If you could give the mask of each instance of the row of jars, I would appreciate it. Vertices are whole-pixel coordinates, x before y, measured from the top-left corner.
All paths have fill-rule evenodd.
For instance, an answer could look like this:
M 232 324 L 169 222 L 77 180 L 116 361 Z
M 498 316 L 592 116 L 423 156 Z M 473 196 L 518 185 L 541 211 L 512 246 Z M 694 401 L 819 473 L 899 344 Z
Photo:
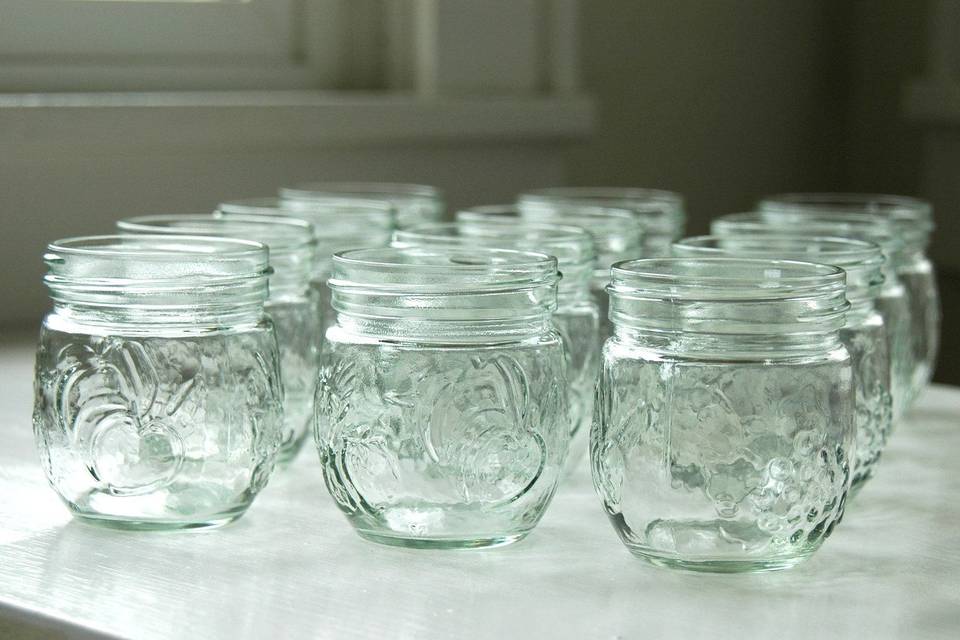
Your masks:
M 230 522 L 245 511 L 275 466 L 292 460 L 312 427 L 328 491 L 360 535 L 377 542 L 418 547 L 487 547 L 522 539 L 539 521 L 564 475 L 578 472 L 589 440 L 592 479 L 613 527 L 631 552 L 655 563 L 717 572 L 788 567 L 812 553 L 841 518 L 846 497 L 871 477 L 894 423 L 930 378 L 940 317 L 930 264 L 923 252 L 933 224 L 928 204 L 891 196 L 790 195 L 764 200 L 756 213 L 727 215 L 713 222 L 713 236 L 683 239 L 683 199 L 670 192 L 636 189 L 552 189 L 521 195 L 516 205 L 469 208 L 442 224 L 443 199 L 428 186 L 312 185 L 281 191 L 281 197 L 223 203 L 213 214 L 146 216 L 119 221 L 121 234 L 53 242 L 45 256 L 53 310 L 44 320 L 38 356 L 34 426 L 46 476 L 77 517 L 127 528 L 203 527 Z

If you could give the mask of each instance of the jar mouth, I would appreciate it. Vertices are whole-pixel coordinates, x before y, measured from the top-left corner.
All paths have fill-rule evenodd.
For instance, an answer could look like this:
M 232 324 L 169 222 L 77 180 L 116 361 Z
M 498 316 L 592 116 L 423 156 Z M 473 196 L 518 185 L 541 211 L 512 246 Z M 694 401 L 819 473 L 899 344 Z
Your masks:
M 687 237 L 673 244 L 672 248 L 674 257 L 693 258 L 728 257 L 733 258 L 772 259 L 821 263 L 841 268 L 846 272 L 847 298 L 852 302 L 871 299 L 877 296 L 883 283 L 882 267 L 884 260 L 880 247 L 874 243 L 855 239 L 832 237 L 803 237 L 796 235 L 767 235 L 747 234 L 743 235 L 720 235 Z
M 612 266 L 611 292 L 628 294 L 632 292 L 669 295 L 672 299 L 688 301 L 735 301 L 789 299 L 810 292 L 842 292 L 846 286 L 844 270 L 834 266 L 801 261 L 740 258 L 679 258 L 650 258 L 619 262 Z
M 902 223 L 929 233 L 933 230 L 934 225 L 932 207 L 929 202 L 915 197 L 889 194 L 812 192 L 808 193 L 787 193 L 768 196 L 761 200 L 758 208 L 765 210 L 824 211 L 871 214 L 891 219 L 897 224 Z
M 806 214 L 784 214 L 776 212 L 761 211 L 729 214 L 718 217 L 711 222 L 711 231 L 713 235 L 729 235 L 760 234 L 765 236 L 776 235 L 796 235 L 800 237 L 821 236 L 849 238 L 877 243 L 887 256 L 901 252 L 904 248 L 904 240 L 884 218 L 870 214 L 821 212 Z
M 669 234 L 679 236 L 685 222 L 685 205 L 683 196 L 675 192 L 657 189 L 626 187 L 555 187 L 525 192 L 519 196 L 518 202 L 525 208 L 568 208 L 589 205 L 616 207 L 630 210 L 641 222 L 647 234 Z
M 234 215 L 214 214 L 173 214 L 140 216 L 123 219 L 117 222 L 118 229 L 124 233 L 227 237 L 260 242 L 268 246 L 269 261 L 273 271 L 271 278 L 271 297 L 275 298 L 302 293 L 308 285 L 315 261 L 316 243 L 313 225 L 303 219 L 280 216 Z
M 593 240 L 596 266 L 603 278 L 609 273 L 609 265 L 617 261 L 641 255 L 644 232 L 640 223 L 629 209 L 591 205 L 585 205 L 570 209 L 526 207 L 520 202 L 515 209 L 487 209 L 482 207 L 459 211 L 456 215 L 456 221 L 466 223 L 476 223 L 492 220 L 515 219 L 518 215 L 523 221 L 577 227 L 587 232 Z
M 110 308 L 122 309 L 129 318 L 146 323 L 168 321 L 166 317 L 152 317 L 150 309 L 178 309 L 188 311 L 179 320 L 196 320 L 199 316 L 228 315 L 233 316 L 259 312 L 268 295 L 268 278 L 270 272 L 267 247 L 260 243 L 241 239 L 184 235 L 105 235 L 62 239 L 49 244 L 44 259 L 49 271 L 43 278 L 55 303 L 69 305 L 80 313 L 85 309 Z
M 426 199 L 443 201 L 443 192 L 436 187 L 429 185 L 410 183 L 371 182 L 335 182 L 310 182 L 300 183 L 290 187 L 284 187 L 279 190 L 280 198 L 287 200 L 310 200 L 318 197 L 322 199 L 332 196 L 366 197 L 374 200 L 383 199 L 405 198 Z

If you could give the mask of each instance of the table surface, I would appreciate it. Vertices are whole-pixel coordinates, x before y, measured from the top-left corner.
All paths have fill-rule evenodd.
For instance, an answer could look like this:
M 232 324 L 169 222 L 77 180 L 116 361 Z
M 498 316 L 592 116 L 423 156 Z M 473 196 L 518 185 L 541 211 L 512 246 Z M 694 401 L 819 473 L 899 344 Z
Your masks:
M 656 568 L 630 556 L 607 521 L 585 473 L 564 484 L 540 525 L 524 542 L 498 549 L 466 551 L 423 551 L 384 547 L 359 539 L 325 492 L 317 457 L 307 450 L 288 471 L 275 475 L 246 515 L 233 525 L 211 531 L 142 533 L 108 530 L 74 521 L 46 483 L 34 452 L 30 419 L 32 396 L 32 347 L 26 344 L 0 348 L 0 637 L 245 638 L 355 637 L 478 638 L 532 637 L 621 638 L 673 636 L 799 638 L 960 638 L 960 447 L 960 389 L 933 386 L 896 433 L 876 477 L 849 506 L 843 523 L 809 561 L 789 571 L 748 575 L 703 575 Z

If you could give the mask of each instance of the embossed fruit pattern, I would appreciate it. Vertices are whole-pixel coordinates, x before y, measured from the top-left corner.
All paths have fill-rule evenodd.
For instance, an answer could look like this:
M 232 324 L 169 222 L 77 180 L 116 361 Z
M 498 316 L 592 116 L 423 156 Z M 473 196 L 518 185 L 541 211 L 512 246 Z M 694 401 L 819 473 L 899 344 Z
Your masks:
M 851 472 L 848 454 L 853 443 L 852 400 L 849 364 L 835 361 L 801 365 L 715 364 L 646 360 L 608 348 L 604 356 L 591 441 L 591 457 L 595 486 L 616 530 L 629 548 L 643 555 L 710 560 L 764 559 L 806 553 L 815 548 L 841 517 Z
M 599 361 L 599 338 L 598 316 L 595 308 L 591 305 L 581 309 L 559 309 L 554 315 L 554 323 L 564 343 L 568 381 L 568 403 L 571 420 L 570 433 L 571 440 L 566 467 L 570 470 L 583 463 L 583 457 L 588 445 L 589 429 L 593 415 L 594 389 Z
M 562 348 L 556 334 L 549 340 L 508 348 L 422 348 L 348 343 L 333 340 L 328 343 L 318 388 L 316 437 L 327 485 L 338 505 L 359 529 L 385 531 L 398 536 L 449 537 L 483 534 L 492 530 L 529 530 L 538 519 L 554 491 L 569 435 Z
M 53 487 L 77 511 L 98 515 L 163 520 L 234 507 L 253 496 L 266 482 L 280 443 L 282 417 L 278 354 L 273 333 L 259 329 L 246 333 L 177 338 L 98 336 L 43 329 L 38 353 L 33 426 L 45 471 Z M 122 512 L 108 513 L 114 507 Z

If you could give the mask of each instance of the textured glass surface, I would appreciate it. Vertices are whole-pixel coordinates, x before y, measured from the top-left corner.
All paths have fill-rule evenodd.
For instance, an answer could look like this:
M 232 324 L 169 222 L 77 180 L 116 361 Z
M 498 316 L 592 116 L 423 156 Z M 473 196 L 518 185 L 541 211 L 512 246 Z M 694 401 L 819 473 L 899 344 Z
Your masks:
M 268 302 L 265 308 L 273 320 L 279 344 L 283 390 L 284 426 L 279 457 L 281 463 L 289 462 L 298 454 L 304 442 L 313 418 L 314 392 L 319 369 L 321 322 L 318 296 L 316 290 L 310 290 L 307 296 Z
M 910 303 L 903 285 L 899 283 L 896 287 L 884 289 L 876 300 L 877 311 L 881 314 L 886 329 L 889 353 L 891 361 L 891 391 L 893 403 L 894 420 L 898 419 L 909 405 L 909 400 L 917 368 L 912 345 L 913 328 L 911 320 Z
M 850 477 L 853 440 L 849 358 L 842 348 L 816 361 L 771 363 L 706 363 L 661 356 L 613 340 L 605 348 L 597 406 L 597 418 L 590 441 L 595 484 L 613 526 L 631 552 L 656 563 L 710 571 L 764 570 L 791 566 L 814 551 L 841 518 Z
M 840 330 L 840 338 L 850 355 L 855 395 L 856 419 L 856 458 L 852 483 L 852 489 L 858 489 L 871 476 L 885 446 L 892 427 L 892 403 L 888 346 L 885 327 L 879 313 L 872 313 L 869 317 L 855 324 L 851 324 Z
M 567 460 L 567 470 L 571 472 L 582 464 L 588 447 L 590 423 L 592 423 L 595 392 L 595 384 L 599 362 L 600 344 L 597 339 L 599 319 L 595 305 L 586 303 L 576 307 L 560 307 L 554 314 L 554 324 L 563 339 L 567 364 L 568 396 L 569 412 L 571 421 L 569 450 Z
M 57 330 L 46 323 L 41 333 L 36 369 L 34 429 L 45 473 L 53 487 L 76 515 L 131 528 L 161 528 L 203 526 L 223 523 L 241 515 L 267 481 L 280 446 L 282 414 L 278 354 L 274 332 L 268 321 L 244 330 L 178 337 L 134 337 L 88 335 L 80 330 Z
M 939 344 L 941 313 L 938 290 L 931 262 L 921 255 L 920 257 L 898 267 L 896 272 L 904 286 L 909 303 L 910 313 L 916 328 L 911 334 L 911 344 L 912 358 L 919 364 L 914 370 L 907 403 L 912 403 L 930 380 L 934 371 Z
M 554 492 L 567 448 L 569 419 L 566 412 L 563 352 L 558 334 L 500 346 L 434 348 L 360 342 L 337 328 L 329 331 L 318 393 L 317 441 L 327 487 L 342 510 L 361 535 L 385 543 L 412 546 L 486 546 L 510 542 L 525 536 L 537 524 Z

